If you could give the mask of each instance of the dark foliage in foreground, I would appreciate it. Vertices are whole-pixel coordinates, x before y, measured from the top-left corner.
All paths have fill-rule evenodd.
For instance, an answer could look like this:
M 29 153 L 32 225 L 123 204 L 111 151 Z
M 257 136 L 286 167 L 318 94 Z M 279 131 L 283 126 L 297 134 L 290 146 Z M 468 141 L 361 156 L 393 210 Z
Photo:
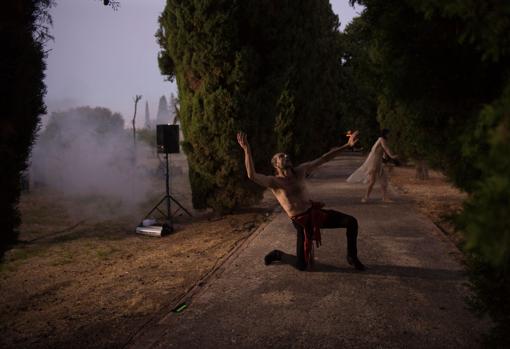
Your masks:
M 504 346 L 510 342 L 509 290 L 510 270 L 510 38 L 510 3 L 503 1 L 408 0 L 404 1 L 359 0 L 366 8 L 362 17 L 369 31 L 371 59 L 379 78 L 378 108 L 380 120 L 396 126 L 402 133 L 399 140 L 406 149 L 417 149 L 431 163 L 443 170 L 458 187 L 470 194 L 457 221 L 466 238 L 465 250 L 469 256 L 473 282 L 479 297 L 472 302 L 480 311 L 489 313 L 497 323 L 490 339 L 490 346 Z
M 45 93 L 45 87 L 43 82 L 45 66 L 44 60 L 45 54 L 43 45 L 49 37 L 47 28 L 51 23 L 47 10 L 51 4 L 51 0 L 21 0 L 3 2 L 0 14 L 0 40 L 2 51 L 0 58 L 0 95 L 2 99 L 2 110 L 0 114 L 0 158 L 1 166 L 0 189 L 0 225 L 2 229 L 0 236 L 0 256 L 7 247 L 17 241 L 20 218 L 17 206 L 19 201 L 20 191 L 20 176 L 27 166 L 27 162 L 41 115 L 45 112 L 43 97 Z

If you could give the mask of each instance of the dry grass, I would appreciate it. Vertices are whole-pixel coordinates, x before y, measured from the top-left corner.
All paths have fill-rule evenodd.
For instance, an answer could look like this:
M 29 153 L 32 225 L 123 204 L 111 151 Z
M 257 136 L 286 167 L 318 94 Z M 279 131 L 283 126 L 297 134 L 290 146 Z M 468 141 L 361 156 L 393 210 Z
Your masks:
M 452 221 L 452 217 L 462 209 L 462 202 L 466 199 L 466 194 L 462 192 L 451 184 L 444 175 L 436 171 L 429 171 L 430 178 L 426 180 L 420 180 L 415 178 L 415 168 L 410 166 L 392 167 L 390 177 L 391 184 L 401 194 L 412 198 L 415 203 L 417 209 L 432 220 L 458 247 L 462 241 L 462 237 L 460 233 L 455 231 Z
M 0 303 L 0 348 L 39 347 L 50 348 L 65 347 L 112 348 L 119 347 L 156 313 L 169 308 L 207 273 L 238 243 L 247 237 L 260 225 L 270 218 L 269 213 L 275 202 L 268 196 L 260 208 L 242 213 L 215 218 L 205 215 L 189 220 L 178 218 L 177 232 L 164 238 L 153 238 L 133 234 L 134 229 L 143 211 L 108 219 L 96 216 L 97 210 L 110 213 L 115 211 L 115 205 L 92 197 L 78 201 L 40 190 L 23 196 L 21 206 L 23 221 L 21 239 L 26 241 L 8 252 L 0 266 L 0 288 L 2 292 Z M 401 167 L 392 169 L 391 182 L 401 194 L 411 197 L 420 211 L 429 217 L 457 243 L 461 239 L 454 231 L 447 216 L 458 211 L 465 196 L 446 181 L 442 175 L 432 171 L 430 180 L 421 181 L 414 179 L 414 168 Z M 177 185 L 178 190 L 186 186 Z
M 273 202 L 265 202 L 265 206 L 245 212 L 212 219 L 206 215 L 192 220 L 181 217 L 176 220 L 177 232 L 163 238 L 152 238 L 134 234 L 134 229 L 142 213 L 101 220 L 86 213 L 98 210 L 95 200 L 76 201 L 43 191 L 23 195 L 21 206 L 23 221 L 21 240 L 25 241 L 8 252 L 0 266 L 0 287 L 2 294 L 0 305 L 0 348 L 38 347 L 83 347 L 104 348 L 119 347 L 155 313 L 170 307 L 240 241 L 246 238 L 261 224 L 269 219 Z M 99 202 L 100 207 L 107 207 L 106 203 Z

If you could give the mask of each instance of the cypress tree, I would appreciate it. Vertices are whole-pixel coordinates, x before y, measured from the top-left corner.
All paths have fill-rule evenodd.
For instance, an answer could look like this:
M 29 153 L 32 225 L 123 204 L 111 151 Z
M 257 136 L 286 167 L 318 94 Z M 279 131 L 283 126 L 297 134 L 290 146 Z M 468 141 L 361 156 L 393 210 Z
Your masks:
M 51 0 L 21 0 L 3 2 L 0 14 L 0 40 L 3 51 L 0 60 L 0 95 L 2 99 L 2 110 L 0 114 L 0 157 L 2 172 L 0 179 L 0 225 L 2 229 L 0 236 L 0 256 L 9 245 L 17 241 L 20 218 L 17 206 L 20 194 L 20 173 L 27 168 L 27 161 L 41 115 L 45 112 L 43 97 L 45 93 L 44 77 L 45 63 L 44 43 L 49 38 L 47 26 L 51 24 L 51 19 L 46 11 L 51 4 Z
M 144 125 L 146 129 L 150 129 L 151 128 L 151 124 L 149 108 L 148 101 L 146 101 L 145 110 L 145 125 Z
M 159 57 L 161 71 L 171 80 L 176 79 L 179 92 L 179 115 L 184 134 L 183 148 L 188 156 L 190 180 L 193 194 L 193 203 L 196 208 L 212 207 L 217 210 L 226 211 L 260 198 L 260 189 L 247 181 L 240 149 L 236 142 L 235 134 L 239 130 L 247 131 L 253 150 L 257 171 L 268 173 L 272 171 L 269 159 L 275 151 L 285 151 L 291 154 L 296 162 L 317 156 L 335 141 L 340 117 L 339 107 L 340 54 L 338 20 L 327 0 L 306 1 L 302 0 L 273 1 L 267 0 L 201 0 L 186 2 L 169 0 L 160 18 L 160 29 L 157 34 L 162 50 Z
M 159 102 L 158 106 L 158 110 L 156 120 L 156 124 L 168 124 L 170 119 L 168 106 L 167 101 L 165 96 L 161 96 Z

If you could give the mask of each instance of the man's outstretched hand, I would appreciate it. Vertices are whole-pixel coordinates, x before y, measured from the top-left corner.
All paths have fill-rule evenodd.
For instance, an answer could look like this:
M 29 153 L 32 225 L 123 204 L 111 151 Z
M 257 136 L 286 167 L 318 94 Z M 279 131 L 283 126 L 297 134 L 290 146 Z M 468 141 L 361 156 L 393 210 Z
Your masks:
M 237 140 L 239 144 L 243 149 L 244 150 L 248 150 L 249 146 L 249 145 L 246 133 L 242 132 L 238 132 L 237 135 Z
M 353 147 L 358 141 L 359 131 L 357 130 L 347 136 L 349 137 L 347 144 L 348 146 Z

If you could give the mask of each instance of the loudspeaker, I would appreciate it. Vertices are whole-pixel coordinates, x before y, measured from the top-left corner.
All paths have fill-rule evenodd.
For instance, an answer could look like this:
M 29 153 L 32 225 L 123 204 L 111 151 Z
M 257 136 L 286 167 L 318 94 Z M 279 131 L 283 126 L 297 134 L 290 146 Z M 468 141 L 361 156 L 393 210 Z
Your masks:
M 163 124 L 161 125 L 157 125 L 157 149 L 158 153 L 179 153 L 179 125 L 167 125 Z

